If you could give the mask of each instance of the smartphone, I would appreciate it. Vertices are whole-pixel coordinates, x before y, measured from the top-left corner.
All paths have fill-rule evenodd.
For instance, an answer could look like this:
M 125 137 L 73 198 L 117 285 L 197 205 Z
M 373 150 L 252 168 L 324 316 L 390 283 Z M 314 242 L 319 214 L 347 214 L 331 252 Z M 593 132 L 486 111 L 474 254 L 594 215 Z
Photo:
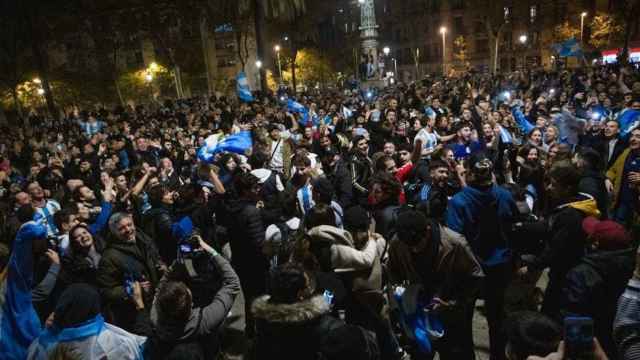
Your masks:
M 594 336 L 593 319 L 588 317 L 566 317 L 564 320 L 564 336 L 567 355 L 567 359 L 591 359 L 593 356 L 593 342 Z
M 181 244 L 180 247 L 180 251 L 183 253 L 191 253 L 193 250 L 191 246 L 192 245 L 186 244 Z

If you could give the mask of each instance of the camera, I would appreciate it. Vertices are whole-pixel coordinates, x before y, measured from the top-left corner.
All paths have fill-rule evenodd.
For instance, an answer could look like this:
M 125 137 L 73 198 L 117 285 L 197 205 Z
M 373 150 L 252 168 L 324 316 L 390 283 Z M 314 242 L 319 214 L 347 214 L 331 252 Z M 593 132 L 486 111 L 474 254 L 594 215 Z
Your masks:
M 195 307 L 201 307 L 209 304 L 222 285 L 222 280 L 217 269 L 215 261 L 210 253 L 203 249 L 200 245 L 201 238 L 199 234 L 194 234 L 178 244 L 178 255 L 175 266 L 181 276 L 179 280 L 184 282 L 188 286 L 192 293 L 193 302 Z

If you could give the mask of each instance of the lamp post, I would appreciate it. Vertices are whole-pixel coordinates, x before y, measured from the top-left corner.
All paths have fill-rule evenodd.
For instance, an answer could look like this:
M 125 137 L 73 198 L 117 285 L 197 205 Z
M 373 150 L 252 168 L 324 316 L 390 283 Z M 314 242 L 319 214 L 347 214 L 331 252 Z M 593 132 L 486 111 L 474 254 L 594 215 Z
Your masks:
M 280 52 L 281 48 L 280 45 L 276 45 L 274 46 L 274 50 L 276 53 L 277 61 L 279 77 L 280 77 L 280 81 L 283 82 L 282 72 L 281 63 Z
M 523 70 L 524 71 L 526 67 L 526 49 L 527 35 L 524 34 L 519 37 L 519 41 L 521 44 L 523 48 L 522 71 Z
M 440 33 L 442 36 L 442 43 L 443 65 L 442 63 L 443 71 L 443 75 L 446 75 L 446 38 L 447 28 L 443 26 L 440 29 Z
M 583 43 L 583 39 L 584 25 L 584 20 L 587 15 L 587 12 L 582 12 L 581 15 L 581 25 L 580 36 L 580 40 L 581 44 Z
M 386 59 L 390 53 L 390 48 L 387 46 L 386 45 L 383 49 L 383 53 L 385 57 L 385 62 L 387 61 Z M 381 77 L 386 78 L 386 74 L 381 74 Z M 395 77 L 395 72 L 394 75 Z
M 396 77 L 399 77 L 397 66 L 397 62 L 396 58 L 393 58 L 392 60 L 394 63 L 394 73 Z

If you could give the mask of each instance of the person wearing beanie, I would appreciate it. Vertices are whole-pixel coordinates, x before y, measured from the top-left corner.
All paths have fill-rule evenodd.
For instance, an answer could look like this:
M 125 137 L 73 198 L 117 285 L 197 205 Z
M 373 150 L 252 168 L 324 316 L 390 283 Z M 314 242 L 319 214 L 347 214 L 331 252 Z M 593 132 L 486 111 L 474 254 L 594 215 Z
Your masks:
M 301 266 L 294 263 L 289 263 L 279 267 L 271 273 L 269 284 L 270 293 L 256 299 L 251 308 L 256 324 L 256 337 L 249 356 L 250 360 L 275 359 L 284 360 L 315 359 L 319 358 L 335 360 L 342 359 L 373 360 L 380 359 L 375 336 L 361 327 L 347 324 L 331 315 L 331 302 L 314 288 L 315 281 L 309 276 Z
M 509 282 L 512 271 L 511 266 L 511 252 L 508 245 L 510 234 L 515 215 L 518 211 L 517 206 L 509 191 L 504 188 L 494 184 L 493 163 L 482 152 L 471 156 L 465 164 L 466 171 L 465 178 L 466 186 L 451 199 L 446 210 L 445 223 L 447 227 L 463 236 L 482 265 L 486 276 L 484 283 L 485 304 L 488 319 L 491 358 L 498 360 L 504 358 L 504 337 L 501 329 L 504 316 L 504 295 Z
M 594 318 L 594 336 L 598 338 L 604 350 L 611 359 L 619 358 L 614 344 L 611 330 L 615 316 L 617 302 L 634 270 L 634 257 L 635 251 L 631 245 L 632 237 L 624 227 L 618 223 L 610 220 L 600 221 L 594 217 L 587 217 L 582 223 L 582 227 L 587 235 L 587 241 L 593 251 L 583 257 L 578 264 L 567 273 L 565 283 L 562 289 L 561 314 L 565 316 L 581 316 Z
M 464 237 L 431 219 L 427 219 L 422 213 L 414 210 L 407 210 L 400 213 L 397 220 L 397 234 L 391 241 L 389 247 L 388 273 L 392 284 L 398 284 L 407 282 L 411 285 L 421 285 L 424 289 L 421 300 L 425 304 L 433 304 L 444 325 L 445 334 L 435 347 L 441 359 L 474 359 L 474 350 L 472 328 L 472 320 L 473 308 L 480 284 L 484 277 L 482 268 Z
M 129 333 L 122 329 L 105 322 L 101 314 L 100 295 L 94 287 L 86 284 L 78 283 L 70 286 L 62 293 L 53 312 L 47 321 L 46 328 L 28 349 L 27 360 L 46 360 L 55 351 L 58 345 L 63 344 L 67 346 L 83 359 L 118 359 L 133 360 L 142 358 L 142 351 L 146 338 Z M 142 297 L 142 292 L 139 286 L 133 290 L 135 296 Z

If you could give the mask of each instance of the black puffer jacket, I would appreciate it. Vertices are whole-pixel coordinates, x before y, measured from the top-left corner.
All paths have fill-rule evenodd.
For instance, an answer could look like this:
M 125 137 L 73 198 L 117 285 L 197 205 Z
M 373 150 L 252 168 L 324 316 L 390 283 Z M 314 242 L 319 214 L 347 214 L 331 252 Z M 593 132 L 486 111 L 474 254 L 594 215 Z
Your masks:
M 634 249 L 611 251 L 599 251 L 585 256 L 580 263 L 567 274 L 566 281 L 562 291 L 561 311 L 562 315 L 587 316 L 594 319 L 594 334 L 600 342 L 610 359 L 618 359 L 612 337 L 613 322 L 616 314 L 617 302 L 634 270 Z
M 244 292 L 249 291 L 248 297 L 252 299 L 252 295 L 259 295 L 264 293 L 265 289 L 266 274 L 268 267 L 268 260 L 263 254 L 263 247 L 266 229 L 263 225 L 260 209 L 256 208 L 256 201 L 245 200 L 241 199 L 231 203 L 229 210 L 230 214 L 229 225 L 228 230 L 230 245 L 232 253 L 232 264 L 240 278 Z
M 143 230 L 154 242 L 159 252 L 160 256 L 166 264 L 170 264 L 176 259 L 177 253 L 177 242 L 172 233 L 172 228 L 173 220 L 172 215 L 168 207 L 162 206 L 158 207 L 154 207 L 144 214 L 143 219 Z
M 329 313 L 330 308 L 321 295 L 293 304 L 276 304 L 269 302 L 269 296 L 259 298 L 253 303 L 252 312 L 256 320 L 257 336 L 250 356 L 251 360 L 265 360 L 269 359 L 288 360 L 350 359 L 359 360 L 371 360 L 379 358 L 379 353 L 374 335 L 357 326 L 347 325 L 342 321 L 332 317 Z

